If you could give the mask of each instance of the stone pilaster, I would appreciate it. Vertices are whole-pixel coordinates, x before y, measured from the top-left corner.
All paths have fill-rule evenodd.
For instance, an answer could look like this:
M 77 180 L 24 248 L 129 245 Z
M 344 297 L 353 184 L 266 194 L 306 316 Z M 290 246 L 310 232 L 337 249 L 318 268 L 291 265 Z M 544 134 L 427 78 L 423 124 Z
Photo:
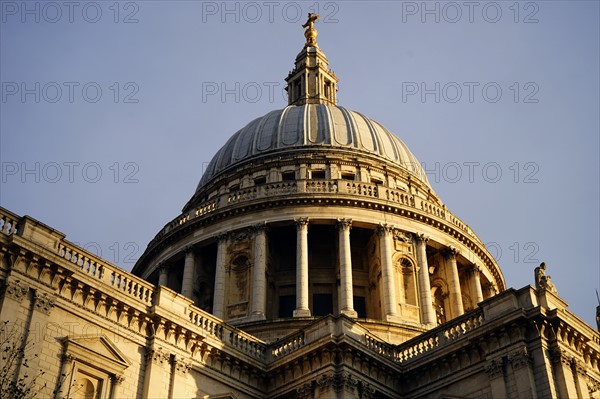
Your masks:
M 559 397 L 564 398 L 578 398 L 577 388 L 575 384 L 575 377 L 572 370 L 572 364 L 573 358 L 566 351 L 559 348 L 553 348 L 550 352 L 551 359 L 553 364 L 554 374 L 556 378 L 555 382 L 558 390 Z
M 340 264 L 339 266 L 340 278 L 340 312 L 351 317 L 359 317 L 353 307 L 353 289 L 352 268 L 351 255 L 350 232 L 352 221 L 351 219 L 338 219 L 337 225 L 338 227 L 338 244 Z
M 429 274 L 429 270 L 426 252 L 426 245 L 429 238 L 422 234 L 415 234 L 417 260 L 419 269 L 418 275 L 419 291 L 419 300 L 421 311 L 421 322 L 429 326 L 435 326 L 437 323 L 435 310 L 433 304 Z
M 508 359 L 512 368 L 519 398 L 528 398 L 537 399 L 537 391 L 534 377 L 531 365 L 532 365 L 532 359 L 526 347 L 514 351 L 510 354 Z
M 169 397 L 170 380 L 170 355 L 163 351 L 162 347 L 152 347 L 146 350 L 145 358 L 146 364 L 144 378 L 143 398 L 157 397 L 165 398 Z
M 487 375 L 490 382 L 491 394 L 494 399 L 503 399 L 507 398 L 507 394 L 504 379 L 504 366 L 502 357 L 488 361 L 485 366 L 485 370 Z
M 308 228 L 309 218 L 297 218 L 295 222 L 297 230 L 296 267 L 296 308 L 293 312 L 293 317 L 306 317 L 311 315 L 309 307 L 309 294 L 308 247 Z

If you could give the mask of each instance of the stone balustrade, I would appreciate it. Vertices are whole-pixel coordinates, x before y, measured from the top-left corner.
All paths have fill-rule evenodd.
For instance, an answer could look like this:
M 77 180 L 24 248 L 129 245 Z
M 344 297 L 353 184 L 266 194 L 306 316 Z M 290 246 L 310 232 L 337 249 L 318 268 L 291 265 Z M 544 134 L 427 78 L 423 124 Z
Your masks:
M 317 180 L 301 180 L 285 182 L 267 183 L 247 188 L 239 189 L 210 199 L 192 211 L 178 216 L 164 227 L 148 245 L 151 246 L 166 234 L 199 217 L 203 217 L 217 210 L 251 201 L 270 198 L 281 195 L 330 194 L 342 196 L 363 197 L 367 199 L 378 200 L 394 203 L 402 206 L 419 210 L 447 222 L 479 243 L 480 241 L 470 228 L 445 208 L 426 200 L 420 199 L 414 195 L 401 190 L 384 188 L 376 184 L 338 179 L 319 179 Z
M 303 330 L 293 334 L 282 340 L 276 342 L 272 345 L 271 352 L 271 356 L 275 359 L 282 357 L 299 349 L 304 346 L 306 342 L 305 338 L 305 334 Z
M 404 362 L 417 357 L 432 350 L 449 344 L 481 326 L 484 322 L 484 317 L 482 309 L 476 309 L 450 321 L 419 336 L 399 345 L 391 345 L 370 334 L 365 334 L 365 345 L 371 350 L 391 360 L 398 362 Z
M 3 208 L 0 208 L 0 233 L 8 235 L 14 234 L 16 231 L 17 233 L 19 217 L 11 212 Z

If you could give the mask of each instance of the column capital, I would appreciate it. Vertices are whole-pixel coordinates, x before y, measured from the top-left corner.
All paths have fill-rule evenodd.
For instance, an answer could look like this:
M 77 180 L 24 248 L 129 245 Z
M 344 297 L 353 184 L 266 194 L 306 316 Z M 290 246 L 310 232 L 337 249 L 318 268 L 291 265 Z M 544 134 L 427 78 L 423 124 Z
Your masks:
M 167 262 L 163 260 L 163 261 L 158 262 L 157 266 L 157 270 L 158 270 L 160 274 L 160 272 L 164 272 L 168 271 L 170 267 Z
M 511 353 L 508 358 L 513 368 L 516 369 L 531 365 L 533 361 L 526 347 L 517 350 Z
M 338 218 L 336 224 L 338 228 L 343 229 L 350 229 L 352 224 L 352 219 L 342 218 Z
M 307 217 L 302 217 L 294 219 L 294 222 L 297 228 L 300 229 L 305 228 L 308 226 L 309 222 L 309 218 Z
M 41 293 L 36 291 L 35 296 L 35 309 L 45 314 L 49 315 L 51 312 L 55 305 L 55 299 L 46 293 Z
M 395 227 L 393 225 L 385 223 L 380 223 L 377 228 L 377 231 L 380 236 L 386 235 L 392 233 Z
M 460 252 L 456 247 L 452 246 L 447 246 L 443 251 L 443 255 L 448 259 L 456 259 L 456 257 Z
M 226 241 L 230 238 L 230 232 L 224 232 L 216 235 L 216 239 L 218 243 L 220 243 Z
M 193 253 L 194 250 L 193 245 L 189 245 L 184 248 L 184 252 L 185 254 L 192 253 Z
M 250 227 L 250 231 L 254 234 L 257 234 L 264 231 L 268 230 L 268 226 L 266 221 L 265 221 L 255 224 Z
M 417 243 L 424 243 L 426 244 L 429 240 L 431 238 L 423 233 L 414 233 L 413 235 Z
M 6 294 L 21 303 L 29 291 L 29 286 L 25 284 L 18 280 L 14 281 L 15 280 L 10 280 L 6 287 Z
M 123 375 L 121 374 L 115 374 L 110 376 L 110 380 L 111 380 L 113 384 L 119 384 L 123 383 L 125 379 Z
M 485 367 L 485 370 L 487 374 L 490 379 L 493 379 L 499 376 L 503 375 L 503 370 L 502 363 L 501 359 L 496 359 L 488 362 Z
M 469 269 L 469 272 L 474 274 L 475 273 L 481 273 L 482 268 L 478 265 L 476 264 L 472 264 Z

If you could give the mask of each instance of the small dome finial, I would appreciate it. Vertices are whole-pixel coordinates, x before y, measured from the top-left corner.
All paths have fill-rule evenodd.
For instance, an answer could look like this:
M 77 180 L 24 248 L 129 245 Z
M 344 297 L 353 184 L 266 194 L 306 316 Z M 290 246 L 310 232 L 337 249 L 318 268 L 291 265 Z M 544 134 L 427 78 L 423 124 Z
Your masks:
M 306 23 L 302 25 L 303 28 L 307 28 L 304 33 L 306 38 L 306 42 L 305 46 L 313 47 L 317 47 L 316 38 L 318 33 L 314 26 L 315 21 L 320 18 L 319 14 L 313 13 L 309 13 L 308 18 Z

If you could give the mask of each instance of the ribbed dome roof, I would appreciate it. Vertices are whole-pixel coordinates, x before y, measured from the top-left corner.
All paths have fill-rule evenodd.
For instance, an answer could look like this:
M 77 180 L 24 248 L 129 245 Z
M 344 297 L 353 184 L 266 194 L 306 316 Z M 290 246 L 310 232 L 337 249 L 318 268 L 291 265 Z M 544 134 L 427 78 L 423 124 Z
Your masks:
M 197 191 L 219 173 L 254 157 L 283 150 L 302 148 L 339 148 L 356 150 L 380 157 L 397 164 L 425 183 L 429 185 L 426 174 L 418 161 L 402 141 L 379 123 L 368 118 L 357 112 L 351 111 L 339 106 L 320 104 L 305 104 L 300 106 L 290 105 L 283 109 L 273 111 L 252 121 L 233 135 L 215 155 L 209 164 L 198 186 Z

